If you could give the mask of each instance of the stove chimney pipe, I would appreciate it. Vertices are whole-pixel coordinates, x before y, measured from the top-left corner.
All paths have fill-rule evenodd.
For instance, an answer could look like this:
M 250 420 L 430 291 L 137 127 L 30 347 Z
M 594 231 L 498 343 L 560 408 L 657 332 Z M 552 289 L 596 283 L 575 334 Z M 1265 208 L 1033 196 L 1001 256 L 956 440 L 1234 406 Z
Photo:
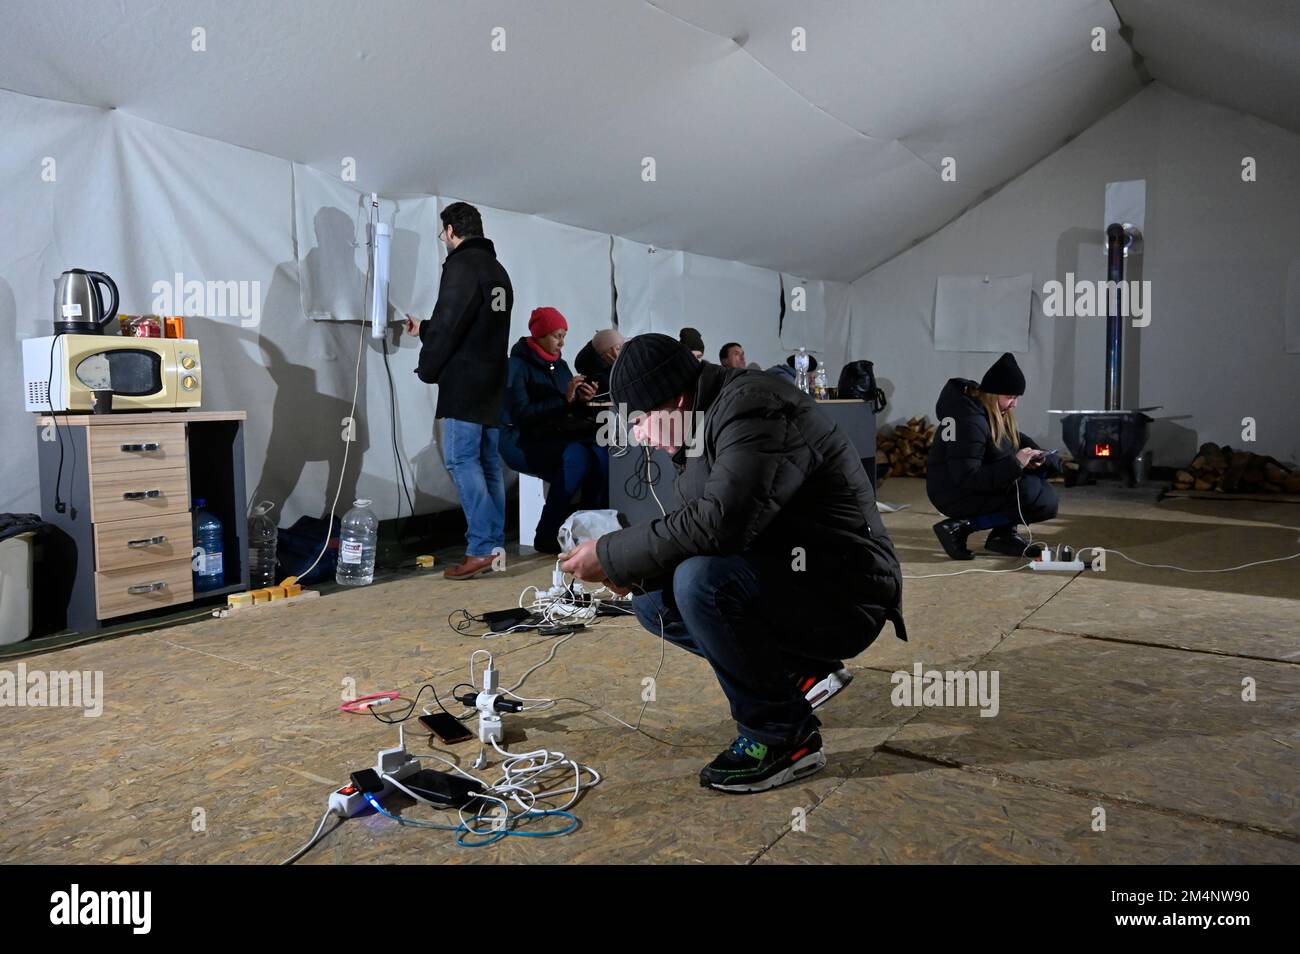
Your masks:
M 1117 290 L 1124 280 L 1124 258 L 1129 236 L 1122 224 L 1112 223 L 1106 228 L 1107 246 L 1107 278 L 1108 282 L 1107 311 L 1105 410 L 1110 411 L 1121 410 L 1122 400 L 1123 321 L 1120 311 L 1120 294 Z

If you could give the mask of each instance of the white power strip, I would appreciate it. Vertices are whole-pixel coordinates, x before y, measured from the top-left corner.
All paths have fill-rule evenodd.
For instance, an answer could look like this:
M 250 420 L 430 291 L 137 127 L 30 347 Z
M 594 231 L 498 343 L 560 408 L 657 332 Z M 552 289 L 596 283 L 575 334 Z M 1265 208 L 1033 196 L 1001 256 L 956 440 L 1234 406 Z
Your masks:
M 1033 570 L 1040 571 L 1077 572 L 1086 570 L 1090 567 L 1079 559 L 1072 561 L 1034 561 L 1029 564 Z
M 381 801 L 395 790 L 389 778 L 400 781 L 422 769 L 420 761 L 408 753 L 404 745 L 404 733 L 399 725 L 399 747 L 380 750 L 377 756 L 375 768 L 383 783 L 382 791 L 375 793 L 377 800 Z M 365 794 L 354 784 L 351 782 L 330 794 L 328 811 L 342 818 L 352 817 L 368 805 Z

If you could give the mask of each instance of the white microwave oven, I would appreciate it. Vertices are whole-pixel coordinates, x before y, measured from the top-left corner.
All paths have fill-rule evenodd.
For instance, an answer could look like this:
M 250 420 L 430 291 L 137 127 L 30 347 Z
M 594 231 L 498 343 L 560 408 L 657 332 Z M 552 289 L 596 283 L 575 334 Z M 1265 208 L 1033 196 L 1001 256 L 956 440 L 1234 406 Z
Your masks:
M 23 340 L 25 410 L 36 413 L 91 411 L 91 391 L 108 389 L 113 395 L 112 410 L 157 410 L 199 408 L 202 395 L 202 371 L 198 342 L 193 339 L 136 337 L 84 334 L 64 334 Z

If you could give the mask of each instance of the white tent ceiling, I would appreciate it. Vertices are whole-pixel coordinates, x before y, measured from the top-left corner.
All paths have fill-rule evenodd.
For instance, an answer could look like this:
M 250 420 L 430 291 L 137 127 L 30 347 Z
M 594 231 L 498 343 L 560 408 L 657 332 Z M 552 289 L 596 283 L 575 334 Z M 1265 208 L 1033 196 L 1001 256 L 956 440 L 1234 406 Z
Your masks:
M 1261 117 L 1281 126 L 1300 133 L 1300 1 L 1288 0 L 1114 0 L 1125 25 L 1132 30 L 1131 42 L 1154 78 L 1185 93 Z
M 383 193 L 454 195 L 632 239 L 815 277 L 849 280 L 901 251 L 1078 133 L 1137 90 L 1141 81 L 1109 0 L 824 0 L 815 4 L 770 0 L 531 0 L 492 2 L 188 0 L 184 3 L 49 0 L 9 7 L 0 39 L 0 86 L 28 94 L 113 108 L 156 122 L 305 163 L 337 176 L 344 156 L 356 159 L 358 187 Z M 1171 1 L 1120 0 L 1138 20 L 1176 18 Z M 957 182 L 941 182 L 938 168 L 945 155 L 957 158 Z M 1091 29 L 1108 31 L 1108 53 L 1091 51 Z M 642 158 L 656 159 L 657 182 L 642 182 Z M 792 29 L 806 30 L 807 53 L 791 50 Z M 206 52 L 191 50 L 196 27 L 206 30 Z M 505 29 L 506 51 L 490 48 L 496 27 Z

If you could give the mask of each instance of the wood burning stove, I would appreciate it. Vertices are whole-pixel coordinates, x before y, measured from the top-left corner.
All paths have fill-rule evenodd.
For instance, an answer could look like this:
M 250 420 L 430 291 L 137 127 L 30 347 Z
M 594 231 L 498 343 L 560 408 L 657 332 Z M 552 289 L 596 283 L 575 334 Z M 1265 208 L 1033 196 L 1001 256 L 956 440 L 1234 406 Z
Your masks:
M 1079 467 L 1078 476 L 1070 478 L 1091 482 L 1095 476 L 1120 476 L 1129 488 L 1136 483 L 1135 462 L 1145 448 L 1151 419 L 1144 412 L 1159 408 L 1154 406 L 1131 410 L 1122 409 L 1123 316 L 1118 293 L 1111 292 L 1107 297 L 1107 320 L 1105 410 L 1075 410 L 1050 412 L 1064 415 L 1062 421 L 1063 440 Z M 1125 259 L 1129 249 L 1139 237 L 1135 229 L 1114 222 L 1106 228 L 1109 288 L 1115 289 L 1124 281 Z
M 1119 410 L 1115 411 L 1075 411 L 1066 413 L 1062 420 L 1063 440 L 1078 464 L 1082 475 L 1093 476 L 1120 476 L 1127 486 L 1133 486 L 1136 481 L 1135 460 L 1145 447 L 1148 435 L 1148 424 L 1153 420 L 1140 410 Z

